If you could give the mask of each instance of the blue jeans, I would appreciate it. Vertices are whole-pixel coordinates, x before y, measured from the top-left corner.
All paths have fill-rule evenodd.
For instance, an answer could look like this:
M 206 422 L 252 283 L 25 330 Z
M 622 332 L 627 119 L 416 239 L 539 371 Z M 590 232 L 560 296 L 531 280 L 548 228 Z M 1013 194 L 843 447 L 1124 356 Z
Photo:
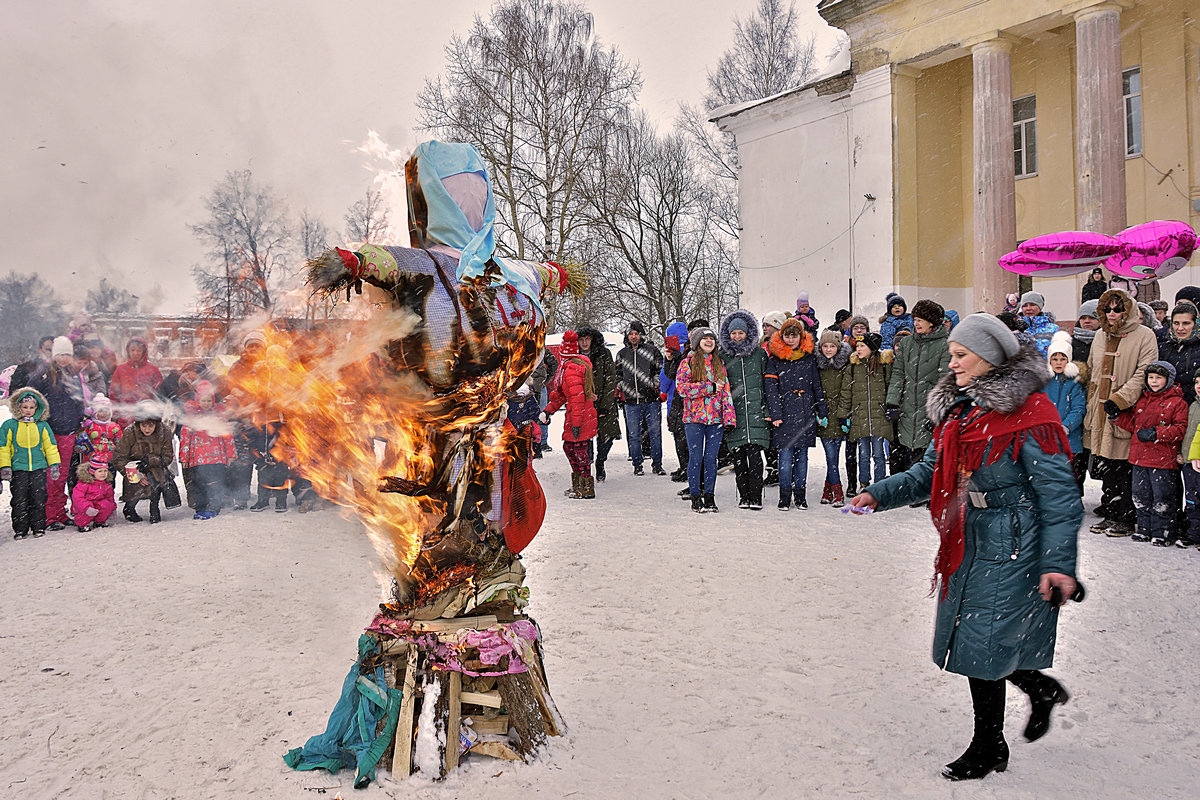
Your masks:
M 1185 538 L 1193 544 L 1200 544 L 1200 474 L 1192 469 L 1190 462 L 1186 462 L 1182 465 L 1181 470 L 1184 487 L 1184 508 L 1186 519 L 1186 529 Z
M 644 459 L 641 432 L 643 423 L 645 424 L 650 442 L 652 467 L 662 468 L 661 413 L 661 402 L 656 401 L 637 404 L 625 404 L 626 426 L 629 443 L 629 452 L 635 467 L 641 467 Z
M 779 484 L 781 493 L 791 488 L 803 490 L 806 486 L 808 463 L 808 449 L 801 447 L 778 448 L 778 462 Z
M 723 426 L 719 424 L 685 423 L 684 427 L 688 445 L 689 458 L 687 470 L 689 486 L 690 495 L 714 494 L 718 453 L 723 434 Z M 703 474 L 703 487 L 700 485 Z
M 860 484 L 864 484 L 876 482 L 883 480 L 886 474 L 888 458 L 886 450 L 886 440 L 879 436 L 867 436 L 858 439 L 858 467 Z M 871 464 L 871 458 L 874 458 L 874 480 L 870 480 Z
M 842 444 L 845 440 L 845 437 L 832 438 L 834 439 L 820 438 L 825 453 L 827 465 L 826 482 L 835 485 L 841 485 L 841 480 L 839 468 L 839 457 Z

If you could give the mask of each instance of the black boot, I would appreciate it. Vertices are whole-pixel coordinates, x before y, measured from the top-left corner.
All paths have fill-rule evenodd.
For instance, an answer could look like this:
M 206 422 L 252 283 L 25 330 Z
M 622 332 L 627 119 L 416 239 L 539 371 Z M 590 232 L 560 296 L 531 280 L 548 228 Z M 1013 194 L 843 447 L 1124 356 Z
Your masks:
M 720 511 L 715 502 L 715 498 L 713 494 L 704 494 L 703 499 L 704 507 L 705 511 L 712 513 L 716 513 Z
M 793 487 L 793 492 L 794 504 L 797 509 L 807 510 L 808 506 L 806 500 L 806 487 Z
M 253 512 L 261 512 L 269 507 L 270 501 L 268 490 L 266 490 L 260 486 L 258 490 L 258 497 L 257 502 L 249 509 Z
M 1069 694 L 1057 680 L 1036 670 L 1016 670 L 1007 679 L 1028 695 L 1031 702 L 1031 714 L 1024 732 L 1025 739 L 1032 742 L 1042 738 L 1048 730 L 1053 707 L 1058 704 L 1065 704 L 1069 699 Z
M 941 773 L 944 778 L 952 781 L 981 779 L 993 771 L 1004 772 L 1008 766 L 1009 750 L 1003 735 L 1005 692 L 1005 680 L 992 681 L 973 678 L 969 678 L 974 713 L 974 735 L 968 748 L 958 759 L 945 766 Z
M 604 463 L 598 461 L 595 465 L 595 480 L 599 482 L 604 482 L 606 479 L 606 473 Z
M 132 523 L 137 523 L 142 521 L 142 518 L 137 514 L 135 506 L 133 503 L 126 503 L 123 510 L 123 515 L 126 520 Z
M 690 495 L 691 505 L 692 510 L 697 513 L 704 513 L 706 510 L 704 506 L 703 500 L 700 495 Z
M 150 506 L 149 517 L 149 522 L 152 524 L 156 524 L 161 522 L 161 515 L 159 506 L 157 502 L 152 502 Z
M 789 510 L 791 506 L 791 491 L 788 489 L 780 488 L 778 507 L 781 510 Z

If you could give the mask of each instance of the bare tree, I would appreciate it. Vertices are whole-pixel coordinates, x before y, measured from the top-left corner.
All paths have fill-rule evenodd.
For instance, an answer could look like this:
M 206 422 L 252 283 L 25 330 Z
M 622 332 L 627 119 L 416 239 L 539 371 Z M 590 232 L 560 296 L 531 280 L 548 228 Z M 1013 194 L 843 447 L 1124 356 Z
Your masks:
M 205 203 L 210 217 L 203 224 L 191 226 L 193 234 L 210 248 L 210 263 L 192 267 L 199 291 L 198 306 L 200 313 L 230 321 L 243 318 L 258 311 L 271 311 L 273 304 L 272 274 L 286 265 L 286 255 L 292 236 L 283 205 L 270 188 L 256 183 L 249 169 L 226 174 Z
M 54 335 L 63 331 L 67 316 L 63 310 L 63 303 L 37 274 L 21 274 L 11 271 L 0 279 L 0 361 L 7 366 L 33 357 L 39 337 L 45 335 Z
M 499 0 L 486 21 L 477 15 L 468 37 L 455 36 L 446 48 L 447 62 L 444 76 L 427 82 L 417 99 L 421 127 L 443 138 L 468 142 L 477 147 L 488 165 L 497 202 L 498 243 L 503 253 L 521 259 L 567 260 L 587 218 L 588 199 L 581 194 L 581 178 L 590 169 L 610 132 L 624 120 L 641 87 L 639 72 L 612 47 L 605 48 L 594 34 L 592 16 L 570 0 Z
M 128 290 L 116 287 L 109 283 L 107 278 L 101 278 L 97 287 L 87 291 L 85 309 L 90 313 L 106 312 L 117 313 L 135 313 L 138 309 L 140 298 Z
M 679 132 L 660 137 L 646 118 L 640 116 L 612 139 L 586 189 L 591 202 L 591 222 L 598 241 L 592 247 L 595 293 L 607 299 L 610 314 L 625 319 L 640 318 L 661 329 L 673 320 L 690 318 L 702 314 L 713 318 L 736 302 L 736 286 L 730 298 L 729 259 L 714 218 L 714 194 L 700 172 L 691 142 Z
M 346 237 L 348 241 L 364 243 L 376 243 L 387 236 L 390 214 L 381 192 L 376 189 L 368 188 L 364 197 L 353 204 L 344 215 L 346 226 Z M 306 254 L 306 258 L 313 257 Z

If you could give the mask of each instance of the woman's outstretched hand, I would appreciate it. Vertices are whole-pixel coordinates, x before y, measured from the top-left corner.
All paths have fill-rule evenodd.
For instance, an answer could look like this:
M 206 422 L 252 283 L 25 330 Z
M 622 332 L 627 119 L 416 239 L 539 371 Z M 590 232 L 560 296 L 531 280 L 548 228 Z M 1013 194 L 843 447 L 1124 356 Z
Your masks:
M 867 509 L 873 511 L 878 507 L 878 502 L 876 498 L 868 492 L 861 492 L 849 501 L 848 506 L 852 508 Z
M 1077 585 L 1076 580 L 1071 576 L 1060 573 L 1046 573 L 1041 576 L 1039 591 L 1042 598 L 1048 602 L 1052 602 L 1052 591 L 1055 586 L 1059 589 L 1060 604 L 1063 603 L 1075 593 Z

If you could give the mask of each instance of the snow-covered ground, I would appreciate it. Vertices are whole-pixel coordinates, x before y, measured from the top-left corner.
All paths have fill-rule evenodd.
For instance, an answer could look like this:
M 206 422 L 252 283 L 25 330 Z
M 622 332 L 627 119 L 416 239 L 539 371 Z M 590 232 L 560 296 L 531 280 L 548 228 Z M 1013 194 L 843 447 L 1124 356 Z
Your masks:
M 1081 572 L 1090 596 L 1065 610 L 1055 671 L 1073 694 L 1044 739 L 1031 745 L 1020 736 L 1028 710 L 1023 697 L 1010 688 L 1008 736 L 1013 755 L 1008 772 L 973 784 L 948 784 L 936 774 L 970 739 L 970 706 L 965 678 L 939 672 L 928 657 L 934 607 L 927 595 L 936 539 L 926 513 L 907 509 L 854 520 L 818 504 L 823 470 L 820 447 L 811 451 L 809 512 L 741 511 L 734 506 L 732 474 L 718 479 L 719 515 L 695 515 L 674 495 L 680 485 L 658 476 L 633 477 L 619 442 L 595 501 L 567 500 L 568 467 L 554 436 L 555 451 L 537 464 L 551 502 L 546 524 L 525 555 L 533 612 L 543 629 L 551 691 L 570 728 L 532 765 L 473 758 L 440 785 L 418 776 L 354 791 L 351 773 L 292 772 L 280 756 L 322 730 L 379 596 L 376 556 L 359 526 L 331 509 L 308 515 L 228 513 L 206 523 L 170 511 L 163 525 L 123 523 L 85 535 L 69 530 L 19 542 L 10 538 L 7 496 L 0 524 L 0 785 L 19 798 L 105 798 L 310 797 L 413 798 L 595 798 L 910 797 L 1062 798 L 1197 797 L 1200 774 L 1200 597 L 1200 554 L 1080 533 Z

